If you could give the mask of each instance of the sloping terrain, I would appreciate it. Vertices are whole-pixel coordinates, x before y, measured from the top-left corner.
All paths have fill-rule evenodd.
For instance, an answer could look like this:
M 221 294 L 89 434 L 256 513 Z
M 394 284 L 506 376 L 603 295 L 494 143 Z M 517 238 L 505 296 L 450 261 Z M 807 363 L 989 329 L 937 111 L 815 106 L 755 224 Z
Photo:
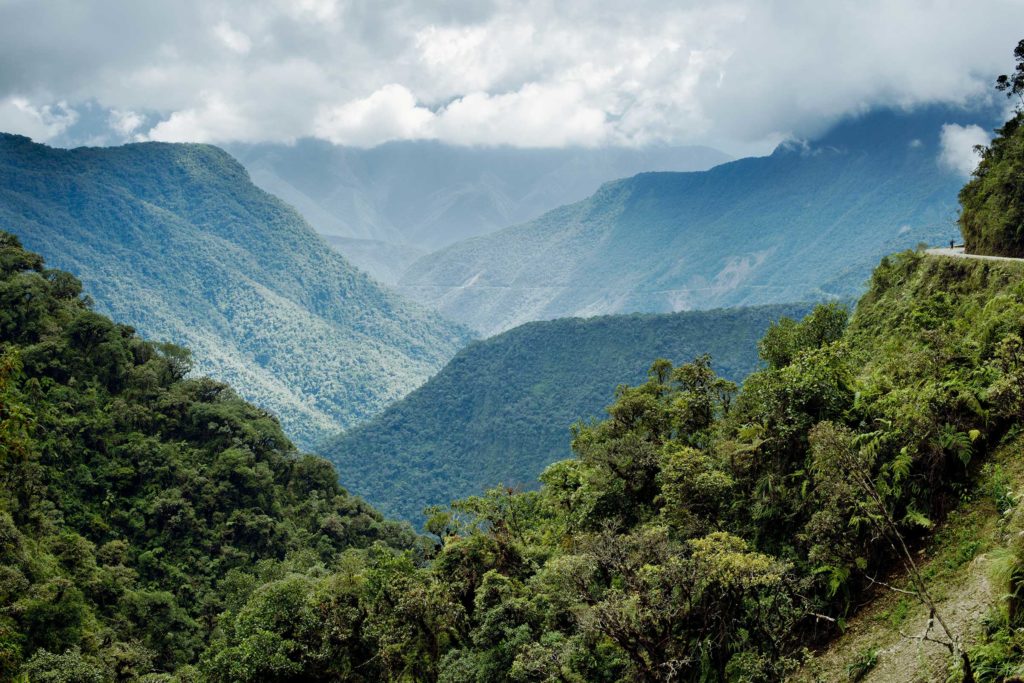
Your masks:
M 987 618 L 997 620 L 1003 603 L 1015 539 L 1024 533 L 1024 510 L 1020 503 L 1024 494 L 1024 461 L 1019 457 L 1023 445 L 1018 439 L 1001 448 L 977 477 L 974 493 L 957 508 L 929 542 L 923 545 L 918 556 L 922 572 L 947 624 L 966 646 L 976 649 L 983 646 Z M 928 628 L 929 610 L 906 591 L 912 590 L 904 569 L 898 567 L 884 580 L 893 588 L 877 587 L 873 601 L 850 621 L 842 635 L 811 658 L 791 680 L 801 683 L 858 680 L 868 683 L 928 683 L 945 680 L 951 671 L 948 649 L 921 637 L 926 632 L 938 638 L 937 627 Z M 997 671 L 986 669 L 980 660 L 978 670 L 982 680 L 990 680 Z
M 324 444 L 320 451 L 335 463 L 343 481 L 357 482 L 353 489 L 382 510 L 420 525 L 424 507 L 479 493 L 499 483 L 520 488 L 534 488 L 537 477 L 547 465 L 570 456 L 570 424 L 601 417 L 618 384 L 642 382 L 653 360 L 660 357 L 681 363 L 709 353 L 716 371 L 737 383 L 757 367 L 757 341 L 770 324 L 785 316 L 802 317 L 810 306 L 781 305 L 672 314 L 639 314 L 529 323 L 487 340 L 472 343 L 424 385 L 371 420 Z
M 386 282 L 396 282 L 401 270 L 391 257 L 403 249 L 431 251 L 461 240 L 532 219 L 557 206 L 588 197 L 601 183 L 645 171 L 682 171 L 706 169 L 729 160 L 729 156 L 708 147 L 629 149 L 525 149 L 506 147 L 458 147 L 430 141 L 391 142 L 369 149 L 348 148 L 316 140 L 299 140 L 295 145 L 261 144 L 233 144 L 227 148 L 248 168 L 256 184 L 295 206 L 319 233 L 364 241 L 360 243 L 331 242 L 349 261 Z
M 462 242 L 422 258 L 410 267 L 400 282 L 401 291 L 488 335 L 528 321 L 566 316 L 639 311 L 656 312 L 856 296 L 880 256 L 921 243 L 943 242 L 957 234 L 955 219 L 961 177 L 939 165 L 941 125 L 986 120 L 980 114 L 937 108 L 913 112 L 878 112 L 844 123 L 820 139 L 806 144 L 784 143 L 769 157 L 744 159 L 694 173 L 647 173 L 607 184 L 589 199 L 554 210 L 531 222 Z
M 216 638 L 217 615 L 239 599 L 311 562 L 327 566 L 369 549 L 412 549 L 418 541 L 407 525 L 391 522 L 340 487 L 331 465 L 317 457 L 299 454 L 267 412 L 241 400 L 230 387 L 206 378 L 186 378 L 189 365 L 185 349 L 143 340 L 131 329 L 91 310 L 73 275 L 44 268 L 42 258 L 23 249 L 11 234 L 0 232 L 0 681 L 202 681 L 192 666 Z M 234 680 L 246 663 L 235 659 Z M 333 670 L 333 680 L 352 678 Z M 367 680 L 380 680 L 371 668 Z
M 149 143 L 112 148 L 52 149 L 18 136 L 0 135 L 0 223 L 58 267 L 78 274 L 99 310 L 131 325 L 150 338 L 187 344 L 195 355 L 197 371 L 232 383 L 245 398 L 279 415 L 288 434 L 304 446 L 370 416 L 427 379 L 469 339 L 466 331 L 386 290 L 354 268 L 322 241 L 292 208 L 253 185 L 243 167 L 223 151 L 213 146 Z

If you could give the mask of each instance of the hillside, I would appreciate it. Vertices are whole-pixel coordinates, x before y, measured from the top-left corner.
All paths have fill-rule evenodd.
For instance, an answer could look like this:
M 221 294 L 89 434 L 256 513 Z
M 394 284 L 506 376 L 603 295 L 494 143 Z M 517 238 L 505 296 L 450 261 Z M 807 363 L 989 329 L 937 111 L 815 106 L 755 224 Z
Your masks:
M 601 183 L 645 171 L 676 171 L 703 170 L 730 159 L 725 154 L 706 147 L 570 149 L 524 149 L 508 147 L 462 147 L 427 141 L 392 142 L 368 149 L 345 147 L 307 138 L 289 146 L 276 144 L 232 145 L 227 148 L 246 166 L 257 185 L 295 206 L 320 234 L 362 240 L 358 243 L 332 242 L 348 260 L 387 283 L 396 282 L 403 269 L 393 256 L 409 250 L 432 251 L 452 243 L 532 219 L 557 206 L 588 197 Z
M 956 235 L 957 193 L 963 180 L 938 164 L 941 125 L 982 121 L 985 128 L 993 127 L 984 115 L 933 107 L 911 113 L 881 111 L 845 122 L 822 138 L 806 144 L 784 143 L 769 157 L 740 159 L 699 173 L 646 173 L 608 184 L 586 200 L 554 210 L 529 223 L 465 241 L 417 260 L 400 280 L 400 290 L 487 335 L 525 322 L 567 316 L 639 311 L 658 312 L 856 296 L 880 256 L 921 243 L 942 243 Z
M 349 261 L 378 281 L 385 283 L 396 283 L 407 268 L 419 258 L 427 254 L 425 250 L 398 243 L 345 237 L 321 233 L 322 238 Z
M 874 377 L 891 396 L 877 396 L 894 407 L 904 401 L 902 412 L 912 420 L 938 415 L 942 421 L 956 405 L 974 412 L 979 432 L 956 437 L 953 425 L 920 424 L 910 432 L 932 440 L 931 449 L 961 450 L 962 472 L 947 470 L 939 475 L 959 483 L 952 486 L 959 500 L 948 500 L 949 516 L 916 552 L 927 590 L 971 659 L 975 681 L 1013 681 L 1024 674 L 1024 650 L 1019 639 L 1021 604 L 1020 582 L 1024 572 L 1024 506 L 1024 462 L 1021 458 L 1021 426 L 1024 419 L 1021 336 L 1024 331 L 1024 262 L 984 261 L 938 257 L 917 258 L 889 264 L 874 276 L 875 286 L 861 304 L 850 335 L 860 347 L 874 346 L 880 358 L 901 359 L 902 369 L 892 362 L 868 362 L 860 377 Z M 913 596 L 916 588 L 904 563 L 895 563 L 887 572 L 894 589 L 875 587 L 866 608 L 851 619 L 846 632 L 808 660 L 792 678 L 802 682 L 849 679 L 876 683 L 945 680 L 960 673 L 941 644 L 920 638 L 929 631 L 929 609 Z M 941 382 L 912 385 L 928 365 L 935 365 L 934 375 Z M 886 324 L 893 328 L 887 336 L 879 332 Z M 933 628 L 930 634 L 941 641 L 941 633 Z
M 435 512 L 427 524 L 437 542 L 431 547 L 344 494 L 322 460 L 296 454 L 272 419 L 209 379 L 184 379 L 189 363 L 183 349 L 143 342 L 132 331 L 88 310 L 75 278 L 49 270 L 6 235 L 0 237 L 0 551 L 0 677 L 24 674 L 30 681 L 129 680 L 153 673 L 152 681 L 531 681 L 778 680 L 807 672 L 813 680 L 859 679 L 872 671 L 959 677 L 957 658 L 928 642 L 924 661 L 900 631 L 921 626 L 918 590 L 927 590 L 980 683 L 1004 681 L 1024 665 L 1019 639 L 1024 551 L 1019 535 L 1020 430 L 1024 415 L 1024 265 L 903 253 L 882 261 L 849 323 L 839 306 L 819 306 L 802 320 L 773 323 L 758 346 L 764 364 L 738 390 L 704 363 L 654 363 L 646 382 L 617 390 L 606 420 L 576 429 L 572 458 L 547 467 L 535 492 L 497 488 Z M 855 640 L 865 618 L 892 623 L 887 642 Z M 906 592 L 881 603 L 873 578 L 884 577 Z M 971 558 L 990 551 L 995 564 L 988 572 Z M 835 646 L 808 663 L 805 647 Z M 903 564 L 918 567 L 923 583 L 909 582 Z M 852 619 L 850 647 L 836 625 Z
M 605 420 L 577 428 L 572 439 L 574 457 L 545 468 L 539 489 L 517 493 L 502 486 L 433 511 L 426 526 L 439 542 L 429 563 L 379 554 L 369 567 L 362 559 L 326 577 L 313 571 L 280 580 L 222 612 L 223 636 L 213 642 L 201 670 L 213 681 L 266 681 L 282 670 L 322 681 L 324 633 L 335 648 L 325 660 L 349 667 L 358 656 L 378 667 L 380 681 L 777 681 L 794 676 L 824 681 L 857 680 L 878 670 L 881 680 L 1008 682 L 1024 665 L 1019 629 L 1024 616 L 1019 589 L 1024 570 L 1018 497 L 1020 429 L 1024 419 L 1024 269 L 1020 263 L 957 259 L 907 252 L 883 259 L 851 318 L 838 306 L 818 306 L 800 322 L 785 319 L 771 326 L 758 345 L 764 365 L 749 376 L 739 391 L 702 361 L 678 365 L 657 361 L 643 384 L 618 389 Z M 885 642 L 854 640 L 867 619 L 894 624 Z M 972 558 L 992 551 L 999 567 L 987 572 Z M 935 618 L 926 633 L 927 604 L 935 605 Z M 894 582 L 895 597 L 877 581 Z
M 475 342 L 458 354 L 431 380 L 372 420 L 323 445 L 319 450 L 335 463 L 343 481 L 359 482 L 354 490 L 384 512 L 421 525 L 423 508 L 478 493 L 499 483 L 531 489 L 546 465 L 569 456 L 570 424 L 602 416 L 617 384 L 642 382 L 653 358 L 665 358 L 679 363 L 710 353 L 714 369 L 728 379 L 739 382 L 757 366 L 757 341 L 769 324 L 785 316 L 800 317 L 809 307 L 787 305 L 657 315 L 641 314 L 529 323 L 487 340 Z
M 52 149 L 18 136 L 0 135 L 0 222 L 55 265 L 78 274 L 98 310 L 138 329 L 145 337 L 186 344 L 193 350 L 197 371 L 233 384 L 242 396 L 279 415 L 287 433 L 304 446 L 374 414 L 431 376 L 468 340 L 465 331 L 383 289 L 328 247 L 292 208 L 253 185 L 243 167 L 223 151 L 211 146 L 149 143 L 112 148 Z
M 296 452 L 272 416 L 238 398 L 229 386 L 205 378 L 185 379 L 190 366 L 186 349 L 141 340 L 132 330 L 91 310 L 81 295 L 81 284 L 68 273 L 44 269 L 41 257 L 23 250 L 10 233 L 0 233 L 0 680 L 105 682 L 135 680 L 154 672 L 179 672 L 174 681 L 198 681 L 194 667 L 216 631 L 218 614 L 280 577 L 314 566 L 337 566 L 372 547 L 414 549 L 418 541 L 407 526 L 390 522 L 341 488 L 329 463 Z

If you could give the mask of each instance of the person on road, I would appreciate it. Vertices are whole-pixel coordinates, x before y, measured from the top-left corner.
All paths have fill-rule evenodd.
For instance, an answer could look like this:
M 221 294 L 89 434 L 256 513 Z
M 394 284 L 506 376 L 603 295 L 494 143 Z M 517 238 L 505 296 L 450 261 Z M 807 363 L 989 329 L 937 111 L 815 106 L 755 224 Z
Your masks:
M 950 249 L 953 249 L 954 247 L 955 241 L 956 240 L 952 239 L 950 241 Z

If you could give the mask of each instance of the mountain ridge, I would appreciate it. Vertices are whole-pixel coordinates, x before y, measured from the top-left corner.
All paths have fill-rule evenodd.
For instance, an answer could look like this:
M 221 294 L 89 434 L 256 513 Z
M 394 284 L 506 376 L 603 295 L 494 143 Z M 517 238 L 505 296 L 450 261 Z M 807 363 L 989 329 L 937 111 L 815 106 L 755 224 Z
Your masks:
M 662 149 L 603 148 L 525 149 L 506 147 L 460 147 L 433 141 L 395 141 L 367 149 L 350 148 L 305 138 L 292 145 L 228 145 L 250 171 L 256 183 L 296 206 L 322 235 L 381 242 L 377 250 L 337 248 L 361 268 L 390 283 L 397 280 L 388 264 L 389 255 L 403 249 L 434 250 L 461 239 L 489 232 L 533 218 L 554 207 L 586 197 L 605 181 L 650 169 L 682 170 L 709 167 L 731 158 L 715 149 L 697 146 Z
M 350 265 L 318 236 L 292 208 L 250 183 L 246 169 L 223 150 L 213 146 L 142 142 L 120 147 L 59 150 L 34 143 L 23 137 L 1 136 L 0 147 L 0 221 L 58 267 L 78 273 L 100 310 L 137 327 L 145 336 L 185 343 L 195 350 L 198 370 L 235 383 L 243 395 L 280 415 L 290 435 L 304 445 L 366 417 L 426 379 L 470 337 L 462 328 L 388 291 Z
M 651 363 L 658 357 L 681 363 L 711 353 L 713 367 L 729 380 L 740 381 L 758 366 L 757 341 L 768 326 L 783 317 L 802 317 L 811 305 L 795 304 L 663 314 L 636 314 L 530 322 L 490 338 L 472 342 L 422 386 L 368 421 L 322 443 L 318 450 L 337 466 L 341 480 L 353 482 L 353 489 L 382 511 L 420 525 L 424 508 L 479 493 L 500 483 L 517 488 L 532 488 L 545 466 L 569 456 L 570 425 L 602 416 L 616 385 L 644 381 Z
M 933 108 L 919 112 L 875 112 L 845 124 L 813 143 L 783 143 L 771 155 L 727 162 L 706 171 L 682 173 L 646 173 L 607 183 L 589 198 L 554 210 L 533 221 L 458 243 L 415 261 L 399 281 L 399 290 L 488 335 L 529 320 L 632 311 L 655 312 L 853 296 L 860 292 L 873 265 L 884 253 L 915 246 L 919 241 L 939 242 L 955 232 L 954 219 L 960 177 L 938 166 L 939 131 L 943 122 L 974 122 L 988 114 Z

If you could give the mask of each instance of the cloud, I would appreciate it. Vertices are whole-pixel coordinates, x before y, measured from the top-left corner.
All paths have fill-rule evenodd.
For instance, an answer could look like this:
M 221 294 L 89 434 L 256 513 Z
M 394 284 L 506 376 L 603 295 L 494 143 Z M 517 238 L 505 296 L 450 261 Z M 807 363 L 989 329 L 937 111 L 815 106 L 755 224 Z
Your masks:
M 314 132 L 317 136 L 335 143 L 345 145 L 370 146 L 391 140 L 399 140 L 426 137 L 425 132 L 434 115 L 430 110 L 418 105 L 412 93 L 402 85 L 388 84 L 367 97 L 324 109 L 316 118 Z
M 250 51 L 251 47 L 251 40 L 246 34 L 233 28 L 228 22 L 222 21 L 215 26 L 213 30 L 217 38 L 229 49 L 237 54 L 244 55 Z
M 585 90 L 572 83 L 553 85 L 530 84 L 515 92 L 496 95 L 476 93 L 455 100 L 442 109 L 432 122 L 431 130 L 434 137 L 458 144 L 473 145 L 501 144 L 528 147 L 561 147 L 571 145 L 589 146 L 612 143 L 613 133 L 603 110 L 588 103 Z
M 40 124 L 44 111 L 78 110 L 85 101 L 118 112 L 146 112 L 138 128 L 125 132 L 121 118 L 110 116 L 110 135 L 223 142 L 242 140 L 288 141 L 308 135 L 365 147 L 389 139 L 428 137 L 459 144 L 506 144 L 530 146 L 685 143 L 712 144 L 736 153 L 759 149 L 785 135 L 815 136 L 842 116 L 872 107 L 975 101 L 988 97 L 993 76 L 1009 69 L 1019 26 L 1024 25 L 1024 3 L 1014 0 L 866 0 L 856 3 L 824 3 L 819 0 L 634 0 L 627 8 L 612 0 L 378 0 L 180 0 L 174 3 L 126 3 L 118 1 L 0 0 L 0 100 L 8 129 L 52 136 L 52 124 Z M 73 122 L 64 135 L 74 137 Z
M 49 141 L 63 133 L 78 120 L 79 116 L 77 111 L 69 107 L 64 101 L 51 105 L 35 106 L 24 97 L 12 96 L 0 101 L 0 131 L 20 133 L 39 141 Z
M 214 142 L 223 140 L 244 139 L 248 137 L 245 133 L 248 123 L 234 105 L 216 93 L 205 93 L 202 106 L 175 112 L 167 119 L 157 124 L 141 138 L 154 141 L 173 142 Z
M 122 110 L 114 109 L 109 112 L 108 123 L 109 127 L 123 137 L 128 138 L 137 131 L 145 122 L 145 117 L 138 113 L 130 110 Z
M 975 149 L 978 145 L 985 146 L 990 142 L 991 138 L 988 132 L 976 125 L 963 126 L 956 124 L 947 124 L 942 127 L 940 137 L 940 145 L 941 149 L 939 159 L 941 164 L 965 177 L 969 177 L 977 166 L 980 158 Z

